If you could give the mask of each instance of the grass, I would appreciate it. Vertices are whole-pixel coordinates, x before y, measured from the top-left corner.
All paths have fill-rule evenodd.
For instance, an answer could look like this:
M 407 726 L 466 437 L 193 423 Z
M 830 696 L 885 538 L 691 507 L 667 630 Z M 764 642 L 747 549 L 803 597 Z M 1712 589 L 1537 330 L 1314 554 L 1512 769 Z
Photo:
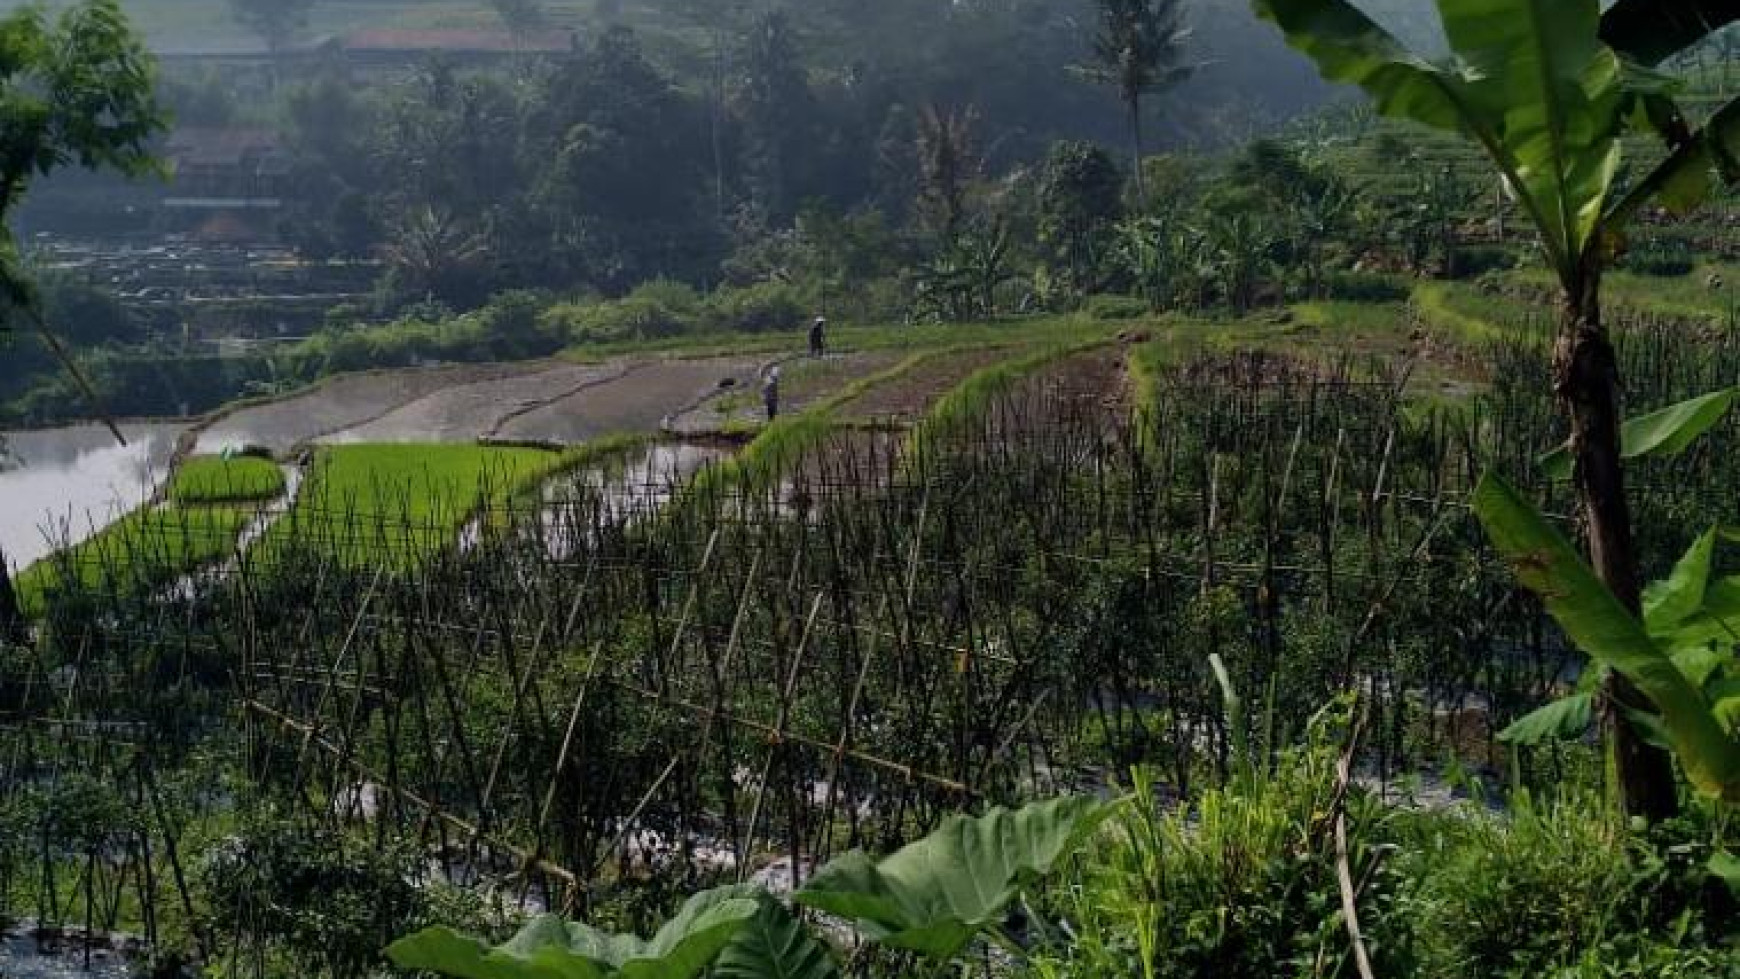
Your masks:
M 285 493 L 286 477 L 278 465 L 269 459 L 247 456 L 227 458 L 213 455 L 190 457 L 177 467 L 169 489 L 169 498 L 177 504 L 186 505 L 263 501 L 273 499 Z
M 830 326 L 829 350 L 837 353 L 894 349 L 911 350 L 958 346 L 1008 345 L 1073 339 L 1108 338 L 1142 323 L 1129 321 L 1108 322 L 1077 314 L 1040 316 L 957 324 L 895 325 L 890 324 Z M 716 333 L 694 334 L 660 340 L 578 345 L 563 352 L 563 358 L 589 364 L 624 354 L 661 354 L 696 357 L 788 352 L 802 349 L 807 341 L 807 329 L 758 333 Z
M 393 444 L 359 444 L 324 447 L 318 452 L 308 481 L 291 512 L 269 530 L 258 549 L 268 563 L 281 559 L 289 548 L 312 548 L 314 553 L 347 567 L 374 567 L 394 571 L 411 569 L 455 544 L 459 532 L 478 510 L 504 508 L 554 472 L 585 458 L 536 448 L 463 445 Z
M 1450 282 L 1426 281 L 1415 287 L 1411 299 L 1413 311 L 1423 325 L 1446 335 L 1457 344 L 1470 347 L 1485 347 L 1528 332 L 1539 332 L 1538 325 L 1532 330 L 1528 310 L 1515 302 L 1483 293 L 1471 287 Z
M 1713 326 L 1733 325 L 1740 311 L 1740 265 L 1705 262 L 1683 276 L 1653 276 L 1624 271 L 1610 271 L 1603 276 L 1603 303 L 1607 308 L 1644 315 L 1687 320 Z M 1510 273 L 1509 279 L 1530 289 L 1555 291 L 1559 288 L 1556 278 L 1546 269 L 1525 269 Z M 1714 289 L 1709 283 L 1713 275 L 1722 283 Z
M 118 591 L 159 586 L 228 556 L 255 511 L 249 506 L 180 506 L 173 504 L 138 508 L 82 543 L 38 561 L 18 576 L 15 583 L 25 613 L 38 617 L 46 610 L 50 594 L 67 590 L 95 591 L 111 587 Z

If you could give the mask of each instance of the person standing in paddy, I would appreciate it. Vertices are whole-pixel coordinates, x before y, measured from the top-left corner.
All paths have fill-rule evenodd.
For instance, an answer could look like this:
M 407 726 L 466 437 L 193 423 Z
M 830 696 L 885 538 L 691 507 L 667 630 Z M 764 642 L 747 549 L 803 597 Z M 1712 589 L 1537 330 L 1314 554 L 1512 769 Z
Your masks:
M 777 417 L 779 404 L 779 367 L 771 367 L 765 375 L 762 386 L 762 391 L 766 412 L 767 419 L 770 423 Z
M 825 317 L 818 315 L 815 319 L 809 331 L 809 353 L 812 358 L 825 357 L 825 333 L 826 321 Z

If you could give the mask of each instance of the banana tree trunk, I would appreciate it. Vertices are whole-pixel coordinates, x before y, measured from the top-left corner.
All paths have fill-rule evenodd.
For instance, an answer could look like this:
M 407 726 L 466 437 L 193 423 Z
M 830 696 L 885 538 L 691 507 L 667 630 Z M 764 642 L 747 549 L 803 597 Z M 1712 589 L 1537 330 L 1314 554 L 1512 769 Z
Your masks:
M 1603 324 L 1599 300 L 1600 270 L 1596 260 L 1585 263 L 1578 285 L 1567 293 L 1554 355 L 1555 389 L 1569 419 L 1576 460 L 1576 483 L 1587 528 L 1589 555 L 1596 574 L 1626 608 L 1637 614 L 1642 606 L 1639 572 L 1621 456 L 1617 357 Z M 1613 751 L 1616 776 L 1625 812 L 1657 822 L 1673 817 L 1678 811 L 1677 788 L 1670 756 L 1645 742 L 1625 716 L 1626 710 L 1649 709 L 1648 701 L 1622 675 L 1610 673 L 1603 688 L 1601 719 Z

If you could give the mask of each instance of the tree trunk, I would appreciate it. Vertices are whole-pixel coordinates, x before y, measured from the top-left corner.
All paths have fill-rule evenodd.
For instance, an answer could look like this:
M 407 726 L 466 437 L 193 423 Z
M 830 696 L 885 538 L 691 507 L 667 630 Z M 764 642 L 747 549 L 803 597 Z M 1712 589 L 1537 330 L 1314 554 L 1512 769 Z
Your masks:
M 1570 421 L 1572 446 L 1576 456 L 1576 482 L 1587 528 L 1589 555 L 1595 572 L 1624 606 L 1636 614 L 1641 608 L 1638 564 L 1625 485 L 1619 433 L 1618 368 L 1615 351 L 1601 321 L 1599 298 L 1600 270 L 1593 259 L 1583 268 L 1580 285 L 1567 295 L 1554 355 L 1555 388 Z M 1679 808 L 1672 760 L 1665 751 L 1645 743 L 1624 715 L 1626 709 L 1650 709 L 1648 700 L 1624 677 L 1610 672 L 1602 690 L 1601 717 L 1612 748 L 1624 812 L 1656 822 L 1673 817 Z
M 1141 115 L 1141 95 L 1137 93 L 1131 95 L 1128 102 L 1132 141 L 1134 183 L 1140 208 L 1145 211 L 1147 204 L 1147 193 L 1144 169 L 1143 129 Z

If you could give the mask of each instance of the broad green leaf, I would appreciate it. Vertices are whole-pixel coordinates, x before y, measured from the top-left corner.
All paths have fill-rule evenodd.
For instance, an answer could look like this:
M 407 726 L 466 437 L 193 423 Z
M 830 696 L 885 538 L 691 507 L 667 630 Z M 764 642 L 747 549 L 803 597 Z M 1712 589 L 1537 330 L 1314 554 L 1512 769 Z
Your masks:
M 608 974 L 600 964 L 568 950 L 568 931 L 559 917 L 548 915 L 534 919 L 506 944 L 492 949 L 484 942 L 443 927 L 428 928 L 395 942 L 386 949 L 386 956 L 401 969 L 435 973 L 460 979 L 601 979 Z
M 1499 553 L 1504 556 L 1523 585 L 1540 597 L 1547 609 L 1579 649 L 1629 678 L 1659 709 L 1662 723 L 1690 780 L 1700 791 L 1740 802 L 1740 747 L 1719 725 L 1704 698 L 1645 631 L 1641 623 L 1610 593 L 1557 530 L 1552 527 L 1502 479 L 1488 474 L 1472 496 L 1473 508 Z
M 1724 666 L 1732 662 L 1732 653 L 1707 644 L 1674 651 L 1669 656 L 1676 667 L 1694 687 L 1703 690 L 1706 686 Z
M 1712 702 L 1712 711 L 1720 725 L 1732 735 L 1740 735 L 1740 676 L 1718 675 L 1706 682 L 1704 689 L 1705 696 Z M 1731 658 L 1724 668 L 1732 669 L 1737 665 Z
M 431 972 L 462 979 L 692 979 L 706 969 L 732 937 L 758 910 L 758 902 L 718 891 L 697 893 L 649 942 L 632 935 L 609 934 L 578 922 L 565 922 L 554 914 L 537 917 L 505 944 L 495 947 L 445 928 L 429 928 L 393 943 L 385 953 L 400 968 Z
M 1669 578 L 1652 584 L 1646 588 L 1642 601 L 1645 625 L 1651 636 L 1658 636 L 1689 619 L 1703 607 L 1709 580 L 1716 533 L 1711 531 L 1699 537 L 1677 563 Z
M 1728 886 L 1735 894 L 1740 894 L 1740 858 L 1722 849 L 1713 854 L 1708 864 L 1709 872 Z
M 1553 702 L 1519 719 L 1500 732 L 1499 739 L 1504 742 L 1525 745 L 1535 745 L 1551 741 L 1570 741 L 1579 739 L 1587 732 L 1592 722 L 1594 698 L 1591 693 L 1580 693 Z
M 1417 56 L 1353 5 L 1339 0 L 1255 0 L 1258 15 L 1275 23 L 1283 32 L 1289 44 L 1314 60 L 1325 79 L 1359 86 L 1371 96 L 1379 113 L 1412 120 L 1441 129 L 1457 130 L 1472 122 L 1461 78 Z
M 1740 17 L 1740 5 L 1728 0 L 1617 0 L 1602 16 L 1600 32 L 1602 39 L 1624 57 L 1643 65 L 1654 66 L 1691 47 Z
M 1067 797 L 1011 810 L 998 807 L 979 817 L 953 816 L 932 834 L 878 861 L 857 850 L 824 866 L 794 898 L 798 903 L 853 920 L 868 937 L 888 946 L 915 951 L 937 961 L 948 961 L 983 930 L 999 921 L 1007 905 L 1031 882 L 1047 874 L 1084 843 L 1116 807 L 1088 797 Z
M 1734 99 L 1719 108 L 1690 139 L 1671 153 L 1607 209 L 1606 224 L 1615 233 L 1631 222 L 1645 207 L 1658 204 L 1674 214 L 1685 214 L 1699 205 L 1707 198 L 1713 184 L 1712 176 L 1719 173 L 1731 182 L 1740 176 L 1740 99 Z
M 1479 112 L 1491 121 L 1498 140 L 1497 156 L 1519 177 L 1521 193 L 1533 201 L 1531 212 L 1556 263 L 1580 260 L 1594 238 L 1620 160 L 1619 134 L 1627 98 L 1620 60 L 1599 39 L 1599 0 L 1458 0 L 1439 5 L 1447 38 L 1470 79 L 1469 88 Z
M 841 972 L 828 948 L 816 938 L 798 917 L 770 895 L 762 894 L 759 899 L 760 910 L 732 939 L 719 955 L 710 974 L 715 979 L 839 979 Z
M 1621 449 L 1623 458 L 1671 457 L 1683 451 L 1718 422 L 1729 411 L 1740 392 L 1740 388 L 1730 388 L 1676 404 L 1626 422 L 1621 429 Z M 1568 446 L 1562 446 L 1541 457 L 1539 464 L 1546 475 L 1553 479 L 1569 479 L 1572 474 L 1572 459 Z

